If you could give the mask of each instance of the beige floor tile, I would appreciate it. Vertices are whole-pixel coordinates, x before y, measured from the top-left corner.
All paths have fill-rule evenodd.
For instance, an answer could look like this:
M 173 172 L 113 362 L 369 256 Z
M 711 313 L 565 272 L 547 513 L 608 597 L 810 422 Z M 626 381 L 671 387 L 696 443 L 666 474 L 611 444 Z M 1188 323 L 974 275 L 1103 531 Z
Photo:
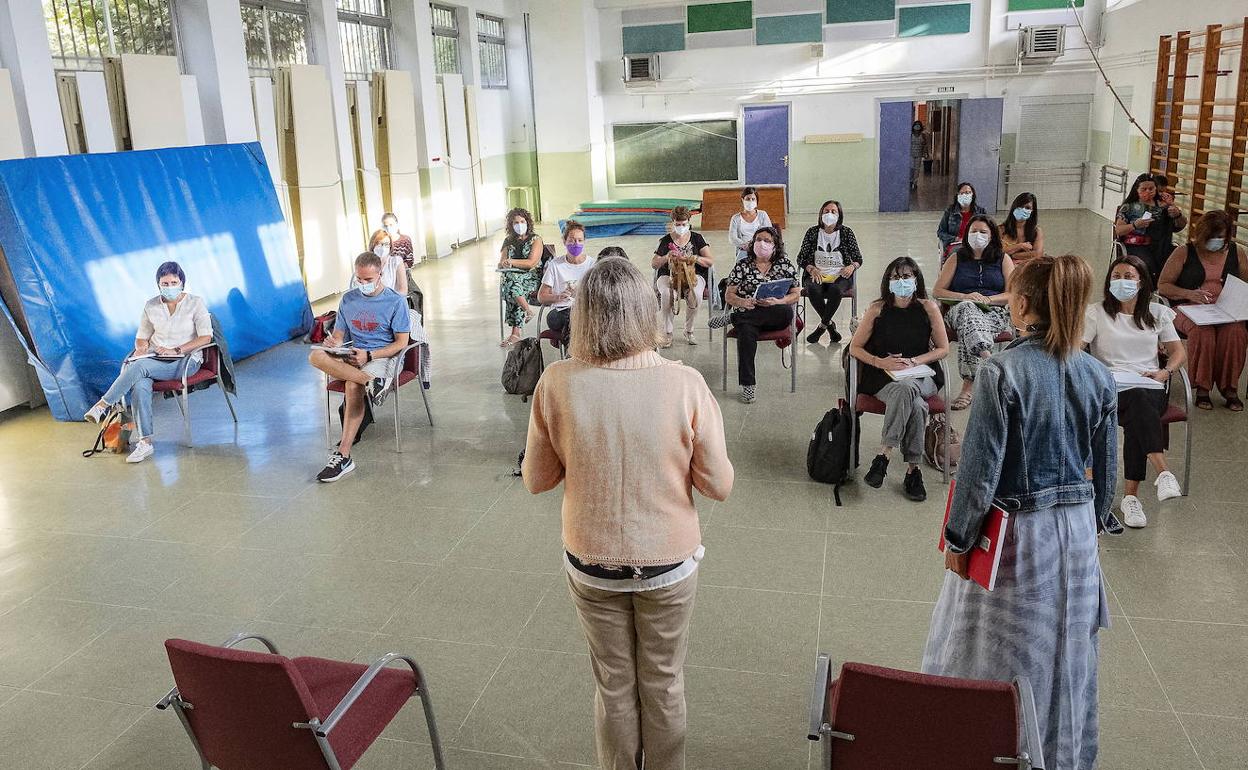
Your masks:
M 548 590 L 516 641 L 516 646 L 529 648 L 583 654 L 588 654 L 588 645 L 572 598 L 569 592 L 566 574 L 555 577 L 555 584 Z
M 198 756 L 176 715 L 171 711 L 158 711 L 150 708 L 141 718 L 87 764 L 83 770 L 171 770 L 175 768 L 196 768 L 200 766 Z
M 691 630 L 688 664 L 765 673 L 805 675 L 814 656 L 818 633 L 819 597 L 805 594 L 788 594 L 702 585 L 698 588 Z
M 1248 756 L 1248 720 L 1185 714 L 1180 714 L 1179 718 L 1195 747 L 1201 763 L 1206 770 L 1236 770 L 1243 767 Z
M 936 538 L 929 536 L 902 538 L 831 533 L 828 537 L 827 569 L 823 586 L 823 594 L 852 597 L 891 599 L 932 602 L 938 596 L 944 572 L 943 558 L 936 546 Z
M 448 555 L 448 562 L 462 566 L 557 574 L 564 570 L 560 517 L 513 512 L 496 507 L 479 520 Z
M 737 478 L 730 498 L 715 507 L 720 522 L 726 525 L 770 529 L 823 532 L 826 528 L 831 496 L 830 488 L 808 482 L 774 481 L 746 478 Z
M 829 654 L 835 668 L 848 661 L 864 662 L 912 671 L 920 668 L 934 605 L 922 602 L 870 600 L 857 598 L 823 597 L 818 651 Z M 815 655 L 808 655 L 800 672 L 804 676 L 813 675 Z M 868 635 L 862 629 L 872 629 Z
M 0 684 L 24 687 L 61 663 L 121 619 L 126 611 L 120 608 L 92 604 L 35 598 L 19 606 L 0 618 L 0 662 Z
M 1156 710 L 1169 710 L 1170 706 L 1142 648 L 1126 618 L 1114 618 L 1110 629 L 1102 629 L 1098 635 L 1100 647 L 1099 658 L 1099 702 L 1104 706 L 1115 706 L 1133 709 Z
M 1169 700 L 1177 711 L 1243 718 L 1248 717 L 1248 678 L 1238 674 L 1248 670 L 1248 626 L 1238 626 L 1136 619 L 1132 624 Z
M 144 714 L 146 708 L 78 697 L 23 691 L 0 707 L 0 766 L 28 770 L 62 770 L 67 767 L 81 767 Z
M 220 546 L 237 541 L 238 537 L 274 512 L 282 504 L 277 499 L 236 495 L 222 496 L 209 492 L 196 495 L 180 508 L 169 513 L 135 534 L 135 538 L 212 546 Z
M 809 680 L 805 677 L 788 677 L 691 667 L 686 672 L 688 712 L 687 766 L 692 770 L 786 770 L 805 766 L 808 750 L 802 733 L 805 728 Z
M 554 584 L 555 576 L 464 568 L 448 563 L 421 585 L 420 589 L 397 606 L 390 622 L 381 629 L 383 633 L 473 643 L 504 645 L 512 644 L 545 594 Z
M 289 587 L 258 615 L 260 619 L 302 625 L 376 632 L 389 620 L 392 613 L 432 572 L 432 567 L 398 562 L 367 561 L 337 557 L 321 557 L 313 560 L 312 569 Z
M 819 593 L 823 581 L 824 537 L 822 533 L 792 532 L 721 526 L 717 524 L 708 531 L 704 540 L 706 556 L 700 567 L 700 584 L 750 588 L 805 593 Z
M 148 602 L 148 606 L 157 609 L 215 614 L 229 617 L 250 618 L 255 616 L 285 592 L 299 583 L 314 567 L 313 557 L 271 551 L 230 548 L 219 549 L 206 559 L 198 561 L 176 581 Z
M 337 554 L 347 558 L 370 559 L 436 564 L 448 555 L 453 548 L 483 516 L 482 512 L 476 511 L 403 505 L 394 510 L 383 513 L 353 535 L 339 547 Z
M 1100 770 L 1174 770 L 1199 767 L 1199 761 L 1177 718 L 1173 713 L 1135 710 L 1103 705 L 1100 712 L 1101 733 L 1099 763 Z
M 1133 552 L 1105 550 L 1102 555 L 1102 564 L 1113 582 L 1116 594 L 1128 616 L 1182 620 L 1239 623 L 1248 623 L 1248 562 L 1230 554 L 1206 554 L 1197 556 L 1181 553 L 1154 553 L 1143 559 Z

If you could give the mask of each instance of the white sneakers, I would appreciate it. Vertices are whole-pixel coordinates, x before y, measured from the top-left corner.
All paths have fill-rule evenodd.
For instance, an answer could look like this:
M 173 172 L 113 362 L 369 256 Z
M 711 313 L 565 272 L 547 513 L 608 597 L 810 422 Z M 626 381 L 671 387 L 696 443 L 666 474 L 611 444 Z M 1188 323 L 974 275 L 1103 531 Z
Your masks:
M 698 343 L 692 331 L 686 331 L 684 334 L 684 340 L 688 345 L 692 345 L 696 346 Z
M 1178 481 L 1174 474 L 1168 470 L 1158 475 L 1154 483 L 1158 501 L 1164 501 L 1176 498 L 1182 496 L 1182 491 Z
M 84 421 L 99 423 L 107 411 L 109 407 L 102 402 L 97 402 L 93 407 L 84 414 Z
M 1120 510 L 1124 516 L 1124 524 L 1129 527 L 1136 528 L 1144 528 L 1147 524 L 1147 518 L 1144 512 L 1142 504 L 1136 496 L 1132 495 L 1127 495 L 1123 497 L 1120 506 Z
M 153 456 L 154 452 L 154 447 L 152 441 L 140 440 L 125 461 L 131 464 L 139 463 Z

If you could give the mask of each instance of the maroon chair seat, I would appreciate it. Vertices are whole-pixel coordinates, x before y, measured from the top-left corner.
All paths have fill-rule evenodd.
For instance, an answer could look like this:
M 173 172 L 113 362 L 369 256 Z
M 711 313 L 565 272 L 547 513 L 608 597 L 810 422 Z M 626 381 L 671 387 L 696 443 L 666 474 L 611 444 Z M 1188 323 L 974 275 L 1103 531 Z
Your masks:
M 421 377 L 419 343 L 411 343 L 399 353 L 403 356 L 403 365 L 397 374 L 391 387 L 394 403 L 394 412 L 396 452 L 402 452 L 399 403 L 399 388 Z M 330 444 L 330 425 L 332 421 L 332 410 L 328 393 L 346 394 L 346 381 L 331 379 L 326 376 L 326 412 L 325 435 L 326 444 Z M 419 386 L 430 426 L 434 424 L 428 397 L 422 382 Z
M 766 341 L 775 342 L 779 348 L 783 349 L 793 344 L 793 333 L 801 333 L 805 327 L 805 321 L 799 317 L 795 320 L 794 324 L 779 330 L 761 331 L 758 337 L 758 342 Z M 726 333 L 726 337 L 735 339 L 738 335 L 734 326 L 730 326 Z
M 211 765 L 224 770 L 260 770 L 268 768 L 318 768 L 350 770 L 414 694 L 422 699 L 437 768 L 444 768 L 442 752 L 423 674 L 413 659 L 390 653 L 369 666 L 311 657 L 285 658 L 267 638 L 240 633 L 219 647 L 180 639 L 167 639 L 165 646 L 176 685 L 156 706 L 161 709 L 174 708 L 206 768 Z M 231 648 L 248 638 L 262 641 L 271 652 L 255 652 Z M 397 660 L 408 665 L 404 669 L 385 668 Z
M 922 767 L 926 770 L 995 770 L 1008 763 L 1024 769 L 1044 767 L 1033 696 L 1025 679 L 1007 682 L 950 678 L 850 662 L 843 664 L 838 678 L 832 682 L 827 655 L 819 655 L 811 707 L 809 739 L 823 742 L 823 767 L 838 770 L 878 770 L 882 768 Z
M 1168 425 L 1180 422 L 1186 422 L 1188 418 L 1188 414 L 1184 408 L 1176 404 L 1170 403 L 1162 414 L 1161 421 L 1163 425 Z
M 547 341 L 560 352 L 561 358 L 567 358 L 567 347 L 563 341 L 563 336 L 561 332 L 553 329 L 545 329 L 538 335 L 539 339 Z
M 224 387 L 220 371 L 220 352 L 215 342 L 200 349 L 203 357 L 200 367 L 195 373 L 183 378 L 164 380 L 154 380 L 152 384 L 153 393 L 171 393 L 176 395 L 183 418 L 184 430 L 184 441 L 187 446 L 193 446 L 193 441 L 190 418 L 190 407 L 189 396 L 192 390 L 203 384 L 215 382 L 220 388 L 234 423 L 238 422 L 228 391 Z M 152 426 L 148 426 L 148 433 L 152 432 Z
M 885 414 L 885 403 L 874 396 L 858 393 L 855 402 L 855 411 L 860 414 L 865 413 L 880 415 Z M 938 394 L 925 398 L 930 414 L 946 413 L 946 406 L 942 397 Z

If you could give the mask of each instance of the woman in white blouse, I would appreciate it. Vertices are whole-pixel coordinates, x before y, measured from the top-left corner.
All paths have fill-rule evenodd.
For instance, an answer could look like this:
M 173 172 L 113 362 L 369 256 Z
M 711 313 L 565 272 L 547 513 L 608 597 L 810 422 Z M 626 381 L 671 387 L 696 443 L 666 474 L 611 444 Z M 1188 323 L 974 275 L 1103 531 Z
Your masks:
M 742 211 L 735 214 L 730 221 L 729 232 L 730 242 L 736 252 L 736 262 L 746 258 L 748 248 L 756 231 L 760 228 L 771 227 L 772 223 L 766 211 L 757 208 L 758 204 L 758 198 L 756 188 L 752 187 L 745 187 L 741 192 L 742 206 Z
M 130 403 L 136 414 L 135 434 L 139 438 L 136 447 L 127 458 L 127 463 L 139 463 L 154 455 L 152 442 L 153 424 L 151 405 L 153 382 L 180 378 L 194 374 L 202 364 L 202 354 L 198 349 L 212 342 L 212 322 L 203 298 L 185 292 L 185 274 L 177 262 L 165 262 L 158 269 L 156 275 L 159 294 L 146 302 L 140 319 L 133 352 L 112 385 L 100 400 L 84 415 L 84 419 L 98 423 L 110 407 L 129 394 Z
M 382 269 L 380 281 L 385 287 L 393 290 L 401 296 L 406 297 L 408 293 L 407 270 L 402 257 L 392 253 L 392 237 L 387 229 L 381 229 L 374 232 L 369 241 L 369 250 L 378 256 L 382 261 Z M 348 289 L 353 289 L 359 285 L 353 273 Z
M 1168 404 L 1164 386 L 1185 361 L 1185 350 L 1174 326 L 1175 313 L 1171 308 L 1150 301 L 1153 293 L 1151 273 L 1140 258 L 1126 254 L 1113 261 L 1106 276 L 1103 301 L 1086 309 L 1083 340 L 1092 355 L 1115 372 L 1135 374 L 1156 382 L 1156 386 L 1129 387 L 1118 392 L 1118 420 L 1123 429 L 1124 495 L 1120 507 L 1126 526 L 1146 527 L 1147 519 L 1138 496 L 1140 483 L 1145 479 L 1148 464 L 1152 464 L 1158 474 L 1155 483 L 1158 501 L 1180 497 L 1182 492 L 1177 479 L 1168 469 L 1164 452 L 1165 438 L 1161 418 Z M 1160 364 L 1159 349 L 1164 349 L 1166 357 L 1165 367 Z

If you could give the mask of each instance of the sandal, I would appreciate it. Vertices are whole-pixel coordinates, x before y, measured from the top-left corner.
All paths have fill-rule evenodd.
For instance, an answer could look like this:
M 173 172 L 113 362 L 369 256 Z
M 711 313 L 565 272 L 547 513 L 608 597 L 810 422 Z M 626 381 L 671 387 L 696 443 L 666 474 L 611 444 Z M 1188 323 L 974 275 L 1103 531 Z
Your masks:
M 1194 403 L 1197 408 L 1203 410 L 1212 410 L 1213 405 L 1208 393 L 1201 394 L 1197 393 L 1194 399 Z
M 1240 412 L 1244 410 L 1244 405 L 1236 393 L 1232 393 L 1223 395 L 1226 407 L 1233 412 Z
M 961 394 L 951 405 L 952 410 L 957 411 L 965 410 L 970 406 L 973 396 L 969 393 Z
M 500 347 L 505 348 L 511 347 L 517 343 L 521 340 L 521 335 L 512 334 L 507 338 L 500 343 Z

